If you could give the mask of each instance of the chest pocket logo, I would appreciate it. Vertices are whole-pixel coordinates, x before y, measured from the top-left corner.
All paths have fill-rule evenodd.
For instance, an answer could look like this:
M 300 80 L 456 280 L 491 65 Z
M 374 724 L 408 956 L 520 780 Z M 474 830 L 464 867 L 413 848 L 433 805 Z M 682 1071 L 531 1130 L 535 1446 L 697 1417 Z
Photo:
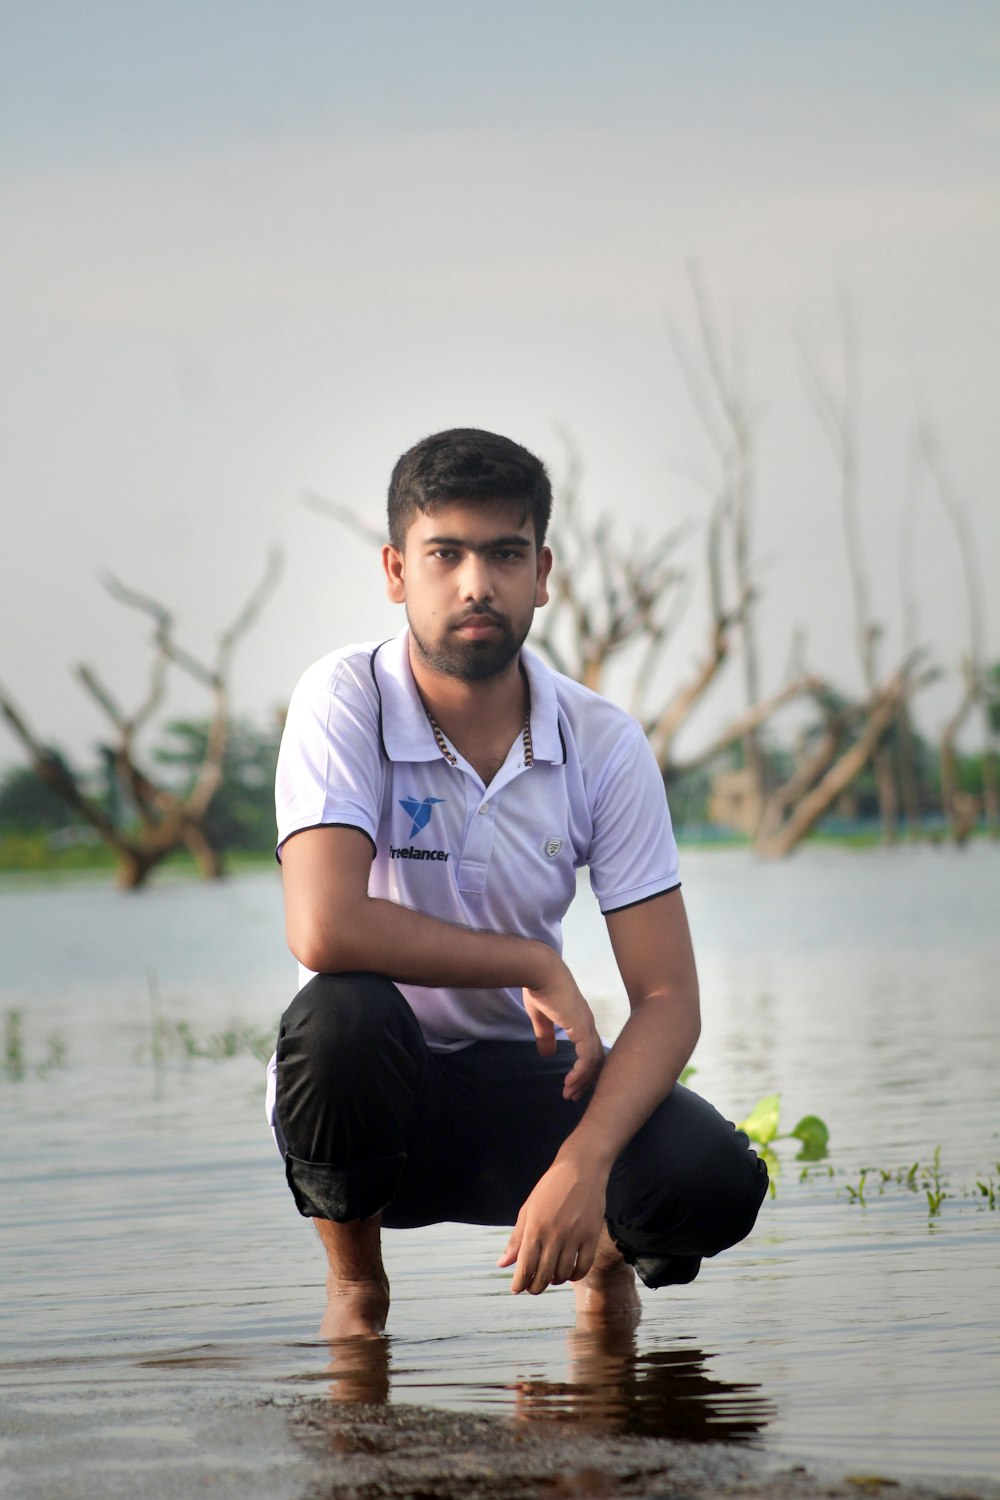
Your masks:
M 564 841 L 562 838 L 549 838 L 544 844 L 544 853 L 548 858 L 553 859 L 557 856 L 563 847 Z
M 430 823 L 434 805 L 441 803 L 445 800 L 437 797 L 427 797 L 421 800 L 410 797 L 402 798 L 399 803 L 412 819 L 412 823 L 408 836 L 412 838 Z

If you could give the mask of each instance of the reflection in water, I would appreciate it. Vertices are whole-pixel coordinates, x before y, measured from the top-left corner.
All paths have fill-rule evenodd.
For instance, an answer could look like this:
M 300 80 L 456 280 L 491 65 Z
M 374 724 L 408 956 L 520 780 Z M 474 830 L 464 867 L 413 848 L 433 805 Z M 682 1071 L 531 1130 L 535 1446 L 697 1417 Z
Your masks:
M 329 1371 L 331 1378 L 329 1392 L 331 1399 L 341 1402 L 377 1405 L 388 1401 L 390 1386 L 391 1338 L 384 1335 L 376 1338 L 346 1338 L 326 1341 L 330 1354 Z
M 514 1387 L 517 1417 L 532 1423 L 571 1421 L 589 1431 L 692 1441 L 745 1441 L 759 1435 L 775 1415 L 774 1404 L 762 1395 L 758 1383 L 733 1384 L 706 1374 L 706 1356 L 698 1349 L 667 1349 L 637 1355 L 634 1329 L 620 1326 L 594 1330 L 568 1332 L 572 1376 L 566 1384 L 544 1380 L 521 1381 Z
M 698 1348 L 676 1348 L 637 1353 L 635 1329 L 622 1324 L 602 1328 L 572 1329 L 567 1334 L 570 1357 L 569 1381 L 522 1380 L 512 1385 L 515 1418 L 531 1424 L 571 1422 L 586 1431 L 698 1442 L 740 1442 L 758 1437 L 775 1415 L 774 1403 L 762 1395 L 759 1383 L 730 1383 L 707 1374 L 707 1356 Z M 337 1403 L 387 1404 L 390 1394 L 391 1338 L 384 1336 L 374 1339 L 329 1340 L 329 1396 Z

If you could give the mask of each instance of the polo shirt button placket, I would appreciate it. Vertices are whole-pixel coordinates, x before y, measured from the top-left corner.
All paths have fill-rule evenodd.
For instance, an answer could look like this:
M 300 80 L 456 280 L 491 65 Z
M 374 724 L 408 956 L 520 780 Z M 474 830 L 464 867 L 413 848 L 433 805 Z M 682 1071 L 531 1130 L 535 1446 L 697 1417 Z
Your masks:
M 491 859 L 496 825 L 495 819 L 490 816 L 493 810 L 493 799 L 484 799 L 479 805 L 476 816 L 471 819 L 467 831 L 457 875 L 458 888 L 466 893 L 481 894 L 485 889 Z

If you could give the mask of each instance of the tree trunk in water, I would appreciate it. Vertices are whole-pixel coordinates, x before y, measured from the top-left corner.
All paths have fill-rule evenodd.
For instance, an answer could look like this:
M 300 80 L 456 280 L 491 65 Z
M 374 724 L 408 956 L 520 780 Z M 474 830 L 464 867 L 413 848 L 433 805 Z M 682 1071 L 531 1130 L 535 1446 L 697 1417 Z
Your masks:
M 978 815 L 976 799 L 969 794 L 961 791 L 958 786 L 954 725 L 950 725 L 943 734 L 940 746 L 941 786 L 942 810 L 947 821 L 952 841 L 958 846 L 964 845 L 974 830 Z
M 162 855 L 150 853 L 131 846 L 126 847 L 119 845 L 116 849 L 117 862 L 115 880 L 118 887 L 124 890 L 139 890 L 145 885 L 152 870 L 162 859 Z
M 215 849 L 201 829 L 194 825 L 190 825 L 184 829 L 183 838 L 184 843 L 193 856 L 200 875 L 205 879 L 218 880 L 223 878 L 225 874 L 224 862 L 221 853 Z
M 879 806 L 882 842 L 888 845 L 896 843 L 898 835 L 899 799 L 896 776 L 895 759 L 891 746 L 883 743 L 875 753 L 874 764 Z
M 887 732 L 897 711 L 900 695 L 904 689 L 900 686 L 888 693 L 872 708 L 864 730 L 855 743 L 842 753 L 818 783 L 796 803 L 793 810 L 778 826 L 755 842 L 755 852 L 763 858 L 780 858 L 788 855 L 814 827 L 866 765 Z M 761 829 L 768 827 L 766 816 Z
M 989 837 L 995 841 L 1000 839 L 1000 759 L 995 748 L 990 742 L 991 736 L 987 733 L 983 751 L 983 805 Z
M 913 733 L 908 704 L 903 703 L 899 716 L 900 748 L 899 765 L 901 797 L 908 838 L 912 840 L 918 837 L 921 817 L 921 800 L 916 771 Z

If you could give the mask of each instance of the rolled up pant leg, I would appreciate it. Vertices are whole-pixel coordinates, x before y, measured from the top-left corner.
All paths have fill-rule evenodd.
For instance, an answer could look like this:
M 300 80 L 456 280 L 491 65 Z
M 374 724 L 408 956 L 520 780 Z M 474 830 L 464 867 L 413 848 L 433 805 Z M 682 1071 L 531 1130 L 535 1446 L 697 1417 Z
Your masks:
M 712 1256 L 744 1239 L 752 1228 L 769 1183 L 765 1165 L 750 1148 L 746 1136 L 724 1119 L 704 1098 L 677 1084 L 619 1156 L 610 1175 L 607 1197 L 607 1222 L 611 1237 L 648 1287 L 689 1282 L 697 1275 L 702 1258 Z
M 406 1162 L 408 1133 L 428 1064 L 428 1050 L 413 1013 L 395 986 L 385 977 L 365 972 L 316 976 L 300 991 L 282 1018 L 277 1047 L 276 1126 L 284 1150 L 287 1179 L 299 1210 L 303 1215 L 342 1222 L 368 1217 L 380 1210 L 395 1194 Z

